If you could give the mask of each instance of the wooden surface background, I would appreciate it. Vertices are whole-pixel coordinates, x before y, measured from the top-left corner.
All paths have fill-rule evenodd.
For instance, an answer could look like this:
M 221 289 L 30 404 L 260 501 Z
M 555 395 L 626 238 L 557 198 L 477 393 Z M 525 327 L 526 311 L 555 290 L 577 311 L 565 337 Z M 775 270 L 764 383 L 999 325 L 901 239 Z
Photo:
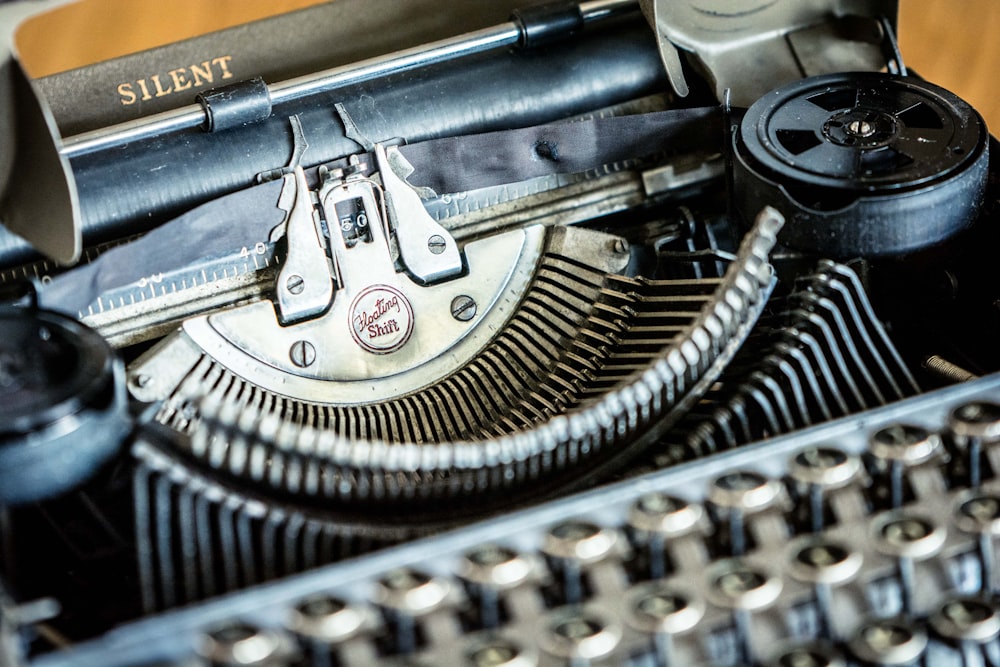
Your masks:
M 57 10 L 53 16 L 26 26 L 18 38 L 19 48 L 32 76 L 41 76 L 245 22 L 272 14 L 285 12 L 315 4 L 324 0 L 127 0 L 83 0 Z M 967 100 L 983 114 L 992 128 L 1000 132 L 1000 94 L 995 88 L 1000 82 L 1000 0 L 900 0 L 900 43 L 906 63 L 927 79 L 951 90 Z

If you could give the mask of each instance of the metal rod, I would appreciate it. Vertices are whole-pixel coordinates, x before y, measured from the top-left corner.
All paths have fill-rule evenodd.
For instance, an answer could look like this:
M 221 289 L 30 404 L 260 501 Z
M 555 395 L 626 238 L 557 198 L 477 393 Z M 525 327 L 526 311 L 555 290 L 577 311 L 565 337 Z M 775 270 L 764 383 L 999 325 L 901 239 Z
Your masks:
M 269 87 L 272 104 L 277 105 L 307 96 L 366 81 L 391 73 L 410 70 L 517 44 L 521 38 L 521 29 L 515 22 L 510 21 L 502 24 L 393 53 L 330 69 L 277 83 Z M 198 127 L 205 122 L 205 112 L 199 104 L 192 104 L 177 109 L 69 137 L 64 141 L 60 153 L 70 159 L 84 154 L 167 133 Z M 638 8 L 637 0 L 591 0 L 578 4 L 585 23 L 598 22 Z

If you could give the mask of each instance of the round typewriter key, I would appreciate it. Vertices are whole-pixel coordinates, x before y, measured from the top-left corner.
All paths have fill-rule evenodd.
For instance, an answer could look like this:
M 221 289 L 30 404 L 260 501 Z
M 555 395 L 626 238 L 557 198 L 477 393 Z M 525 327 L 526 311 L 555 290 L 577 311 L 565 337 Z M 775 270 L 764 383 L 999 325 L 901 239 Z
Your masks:
M 747 549 L 746 516 L 748 512 L 757 512 L 774 507 L 783 496 L 784 488 L 780 482 L 766 477 L 754 471 L 735 471 L 724 475 L 714 480 L 709 490 L 708 501 L 717 508 L 728 530 L 729 548 L 733 556 L 742 556 Z
M 946 601 L 929 619 L 932 628 L 937 634 L 946 639 L 956 641 L 970 641 L 976 643 L 986 643 L 995 640 L 1000 634 L 1000 617 L 992 604 L 983 599 L 972 597 L 961 597 Z
M 775 651 L 771 659 L 765 663 L 768 667 L 846 667 L 846 663 L 838 650 L 832 644 L 822 641 L 815 641 L 792 645 L 784 646 Z
M 929 460 L 941 450 L 941 438 L 921 427 L 911 425 L 897 424 L 882 429 L 873 434 L 869 442 L 869 450 L 888 479 L 889 500 L 893 508 L 900 507 L 904 503 L 903 475 L 906 467 L 920 464 Z
M 795 454 L 790 460 L 788 466 L 789 475 L 798 486 L 800 492 L 806 499 L 811 530 L 816 533 L 825 527 L 824 504 L 826 492 L 845 487 L 860 477 L 861 463 L 859 458 L 836 448 L 819 446 L 805 449 Z
M 503 546 L 491 545 L 483 545 L 466 554 L 460 566 L 460 575 L 465 579 L 474 583 L 503 589 L 522 584 L 532 573 L 533 567 L 531 562 L 511 549 Z
M 383 607 L 387 621 L 393 629 L 395 637 L 395 650 L 401 654 L 409 654 L 416 650 L 419 638 L 414 620 L 439 608 L 449 598 L 450 588 L 447 581 L 430 577 L 423 573 L 407 569 L 398 569 L 390 572 L 378 581 L 374 596 L 375 602 Z
M 914 465 L 927 461 L 938 452 L 941 446 L 941 438 L 936 434 L 932 433 L 921 427 L 912 425 L 898 424 L 881 429 L 873 434 L 869 443 L 869 448 L 873 456 L 880 460 L 888 462 L 898 462 L 907 465 Z
M 233 623 L 206 633 L 199 646 L 199 653 L 213 665 L 224 667 L 241 667 L 262 666 L 276 664 L 279 659 L 290 656 L 291 644 L 283 634 L 269 629 L 260 628 L 244 623 Z
M 479 603 L 479 621 L 484 627 L 491 628 L 500 624 L 501 614 L 498 595 L 502 591 L 518 586 L 536 575 L 536 563 L 506 547 L 495 545 L 483 545 L 465 555 L 459 567 L 459 575 L 467 582 L 470 596 Z
M 822 536 L 808 536 L 793 543 L 788 568 L 789 574 L 794 578 L 812 586 L 816 602 L 821 636 L 830 639 L 838 639 L 836 628 L 837 626 L 832 604 L 832 587 L 844 584 L 854 579 L 861 567 L 863 559 L 861 554 L 852 551 L 842 544 Z
M 724 562 L 709 571 L 710 594 L 713 602 L 721 606 L 732 609 L 754 610 L 766 607 L 776 600 L 782 589 L 782 580 L 749 566 L 738 560 L 722 561 Z
M 531 654 L 524 646 L 507 637 L 499 636 L 492 636 L 485 639 L 476 641 L 466 653 L 467 663 L 474 667 L 530 667 L 537 664 L 537 656 Z
M 976 494 L 971 497 L 960 502 L 954 515 L 956 524 L 964 531 L 974 533 L 996 534 L 1000 533 L 1000 496 L 985 494 Z
M 902 608 L 906 613 L 911 610 L 916 582 L 915 562 L 930 558 L 940 550 L 946 540 L 946 530 L 936 526 L 929 520 L 923 517 L 899 511 L 891 511 L 873 522 L 873 538 L 876 548 L 881 552 L 897 559 L 902 597 Z
M 661 534 L 665 536 L 677 536 L 687 533 L 698 526 L 704 514 L 702 507 L 673 496 L 660 493 L 653 493 L 642 496 L 632 507 L 629 514 L 629 524 L 637 530 Z
M 838 488 L 847 484 L 856 479 L 861 468 L 860 459 L 837 448 L 820 446 L 805 449 L 797 453 L 791 458 L 788 468 L 790 476 L 797 482 L 809 485 L 816 485 L 826 490 Z
M 949 429 L 956 436 L 963 438 L 978 438 L 985 442 L 991 442 L 1000 440 L 1000 405 L 991 402 L 977 401 L 962 405 L 952 412 L 949 419 Z
M 850 550 L 846 546 L 823 537 L 815 538 L 810 537 L 799 542 L 792 549 L 792 555 L 789 565 L 789 572 L 794 578 L 807 583 L 839 584 L 849 580 L 859 571 L 862 564 L 862 554 Z
M 752 618 L 754 612 L 771 606 L 779 596 L 783 588 L 782 580 L 747 564 L 738 559 L 719 562 L 708 570 L 708 598 L 717 606 L 731 610 L 735 633 L 735 645 L 739 664 L 752 663 L 755 657 Z
M 644 632 L 678 634 L 694 628 L 705 614 L 705 603 L 697 596 L 675 584 L 660 582 L 650 582 L 632 587 L 626 594 L 627 621 L 630 625 Z
M 981 572 L 981 591 L 992 591 L 1000 586 L 995 580 L 996 574 L 994 537 L 1000 533 L 1000 496 L 989 494 L 973 492 L 959 500 L 953 515 L 953 520 L 960 530 L 978 536 L 977 543 Z
M 681 537 L 700 530 L 707 523 L 702 506 L 691 504 L 682 499 L 662 493 L 650 493 L 639 498 L 630 509 L 628 521 L 635 542 L 646 547 L 646 555 L 648 559 L 648 575 L 654 579 L 666 576 L 667 562 L 664 549 L 667 540 Z
M 449 592 L 449 585 L 443 580 L 432 578 L 422 573 L 406 569 L 399 569 L 389 573 L 378 582 L 375 598 L 377 603 L 393 610 L 409 614 L 421 614 L 433 610 L 446 600 Z
M 946 535 L 945 530 L 934 525 L 929 519 L 908 513 L 892 512 L 874 523 L 876 546 L 881 552 L 891 556 L 918 559 L 928 558 L 936 553 L 944 543 Z
M 573 606 L 560 609 L 549 614 L 542 626 L 540 644 L 547 652 L 558 657 L 571 660 L 591 660 L 600 658 L 612 652 L 621 640 L 621 629 L 601 613 L 592 609 Z
M 552 527 L 546 535 L 542 548 L 543 553 L 551 559 L 552 569 L 562 575 L 563 596 L 566 602 L 571 604 L 580 602 L 584 594 L 584 586 L 581 574 L 581 567 L 594 564 L 620 551 L 621 547 L 617 532 L 585 521 L 568 521 Z
M 318 595 L 306 599 L 294 607 L 289 620 L 289 629 L 303 637 L 327 643 L 336 643 L 353 637 L 366 626 L 368 619 L 362 611 L 349 605 L 341 599 L 325 595 Z
M 603 528 L 585 521 L 571 521 L 556 525 L 548 531 L 542 550 L 546 554 L 556 558 L 571 559 L 584 563 L 596 562 L 610 555 L 618 544 L 618 536 L 615 530 Z
M 714 481 L 709 492 L 709 500 L 720 507 L 744 510 L 755 510 L 762 509 L 772 504 L 778 499 L 782 489 L 780 482 L 768 478 L 756 472 L 750 471 L 738 471 L 723 475 Z
M 954 445 L 964 454 L 969 486 L 976 487 L 981 483 L 981 459 L 983 445 L 1000 441 L 1000 404 L 978 401 L 965 404 L 957 408 L 951 413 L 948 424 Z
M 909 665 L 921 657 L 926 649 L 928 641 L 926 635 L 921 631 L 914 628 L 904 619 L 892 618 L 874 620 L 861 625 L 849 643 L 849 647 L 852 653 L 866 664 L 884 666 Z

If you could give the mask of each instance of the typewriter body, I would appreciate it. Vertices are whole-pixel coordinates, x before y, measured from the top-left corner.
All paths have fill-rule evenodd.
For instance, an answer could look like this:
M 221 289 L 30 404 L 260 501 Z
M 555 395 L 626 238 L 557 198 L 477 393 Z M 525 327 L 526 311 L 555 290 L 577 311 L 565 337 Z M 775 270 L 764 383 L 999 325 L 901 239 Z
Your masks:
M 341 0 L 50 78 L 30 80 L 7 47 L 0 81 L 0 469 L 0 665 L 999 665 L 998 542 L 1000 531 L 1000 289 L 991 260 L 998 244 L 995 145 L 980 114 L 957 95 L 908 71 L 895 39 L 897 3 L 891 0 L 592 0 L 581 2 Z M 42 3 L 0 4 L 5 38 Z

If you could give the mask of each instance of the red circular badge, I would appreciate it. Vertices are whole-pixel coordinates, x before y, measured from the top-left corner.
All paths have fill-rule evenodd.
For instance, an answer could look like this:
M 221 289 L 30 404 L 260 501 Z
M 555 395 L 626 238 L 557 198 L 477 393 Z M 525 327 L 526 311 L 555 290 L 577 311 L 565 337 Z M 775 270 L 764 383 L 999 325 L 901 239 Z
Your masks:
M 412 307 L 407 299 L 398 289 L 385 285 L 373 285 L 362 291 L 353 301 L 350 308 L 350 327 L 353 338 L 362 348 L 375 354 L 388 354 L 401 348 L 409 339 L 413 329 L 414 319 Z

